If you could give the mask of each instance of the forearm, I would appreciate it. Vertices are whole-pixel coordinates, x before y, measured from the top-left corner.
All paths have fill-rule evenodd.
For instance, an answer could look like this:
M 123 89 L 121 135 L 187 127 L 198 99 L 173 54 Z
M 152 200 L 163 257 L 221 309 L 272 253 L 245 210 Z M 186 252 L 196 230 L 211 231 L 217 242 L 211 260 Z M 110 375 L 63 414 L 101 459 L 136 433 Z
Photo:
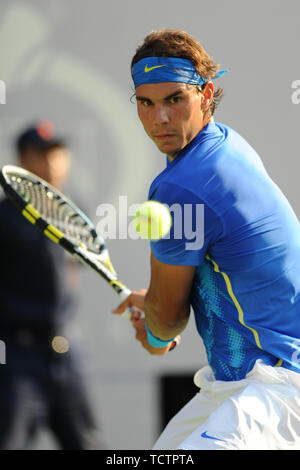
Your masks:
M 146 294 L 144 307 L 147 325 L 153 335 L 162 340 L 168 340 L 174 338 L 184 330 L 188 322 L 190 311 L 190 304 L 181 305 L 176 311 L 172 311 L 166 306 L 160 305 L 158 300 L 156 299 L 149 292 Z

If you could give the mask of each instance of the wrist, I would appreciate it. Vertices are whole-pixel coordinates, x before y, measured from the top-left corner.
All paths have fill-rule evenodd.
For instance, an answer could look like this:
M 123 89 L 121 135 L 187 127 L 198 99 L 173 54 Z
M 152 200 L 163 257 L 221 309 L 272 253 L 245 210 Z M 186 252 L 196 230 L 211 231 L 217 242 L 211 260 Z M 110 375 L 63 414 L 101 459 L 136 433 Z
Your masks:
M 168 340 L 163 340 L 153 335 L 148 326 L 146 320 L 145 322 L 145 326 L 147 333 L 147 338 L 148 342 L 152 347 L 159 348 L 164 348 L 174 341 L 174 338 L 172 338 Z

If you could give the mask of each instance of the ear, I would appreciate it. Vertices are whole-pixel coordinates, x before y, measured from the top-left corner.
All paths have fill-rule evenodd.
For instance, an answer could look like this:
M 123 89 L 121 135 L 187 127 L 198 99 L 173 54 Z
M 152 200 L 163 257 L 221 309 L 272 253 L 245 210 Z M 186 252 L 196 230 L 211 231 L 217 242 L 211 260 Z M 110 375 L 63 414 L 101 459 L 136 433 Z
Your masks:
M 205 111 L 207 111 L 213 99 L 214 91 L 214 85 L 212 81 L 208 81 L 204 86 L 204 87 L 202 90 L 202 94 L 203 98 L 202 103 L 202 109 Z

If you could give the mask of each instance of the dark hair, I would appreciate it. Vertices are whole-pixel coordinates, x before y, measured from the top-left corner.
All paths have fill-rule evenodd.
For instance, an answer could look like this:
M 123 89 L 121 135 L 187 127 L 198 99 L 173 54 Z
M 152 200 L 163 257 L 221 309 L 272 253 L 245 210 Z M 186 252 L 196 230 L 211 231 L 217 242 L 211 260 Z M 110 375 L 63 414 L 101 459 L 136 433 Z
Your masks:
M 214 62 L 213 60 L 204 49 L 201 44 L 184 31 L 169 29 L 162 29 L 164 30 L 153 31 L 145 37 L 144 42 L 138 46 L 136 52 L 131 61 L 131 73 L 134 64 L 146 57 L 173 57 L 190 59 L 198 73 L 204 78 L 209 80 L 215 77 L 221 65 Z M 213 100 L 209 109 L 211 117 L 222 98 L 224 93 L 222 88 L 218 87 L 214 92 Z M 203 89 L 197 86 L 200 91 Z
M 49 150 L 55 148 L 65 148 L 66 144 L 65 140 L 61 137 L 56 136 L 54 129 L 54 125 L 49 121 L 40 121 L 25 129 L 17 138 L 15 143 L 16 149 L 18 154 L 23 154 L 29 150 L 36 150 L 41 152 L 41 153 Z

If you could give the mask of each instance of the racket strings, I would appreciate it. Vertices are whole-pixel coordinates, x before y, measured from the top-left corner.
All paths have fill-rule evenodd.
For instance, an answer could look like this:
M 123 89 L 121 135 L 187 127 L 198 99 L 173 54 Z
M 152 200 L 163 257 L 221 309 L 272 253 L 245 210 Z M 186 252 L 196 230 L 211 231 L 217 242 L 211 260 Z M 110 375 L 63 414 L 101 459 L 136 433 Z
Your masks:
M 88 249 L 98 253 L 100 249 L 100 245 L 95 239 L 88 224 L 72 206 L 65 201 L 58 195 L 45 185 L 39 182 L 34 182 L 26 178 L 14 175 L 10 175 L 10 183 L 13 188 L 25 202 L 38 211 L 41 217 L 47 224 L 51 224 L 61 231 L 72 243 L 84 245 Z

